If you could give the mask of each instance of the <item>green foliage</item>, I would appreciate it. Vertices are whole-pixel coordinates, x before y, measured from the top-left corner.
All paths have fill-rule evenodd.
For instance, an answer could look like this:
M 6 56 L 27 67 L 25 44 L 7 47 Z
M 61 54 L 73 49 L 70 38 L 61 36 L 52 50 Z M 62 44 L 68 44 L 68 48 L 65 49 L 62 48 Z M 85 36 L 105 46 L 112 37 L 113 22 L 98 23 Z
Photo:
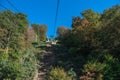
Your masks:
M 100 21 L 101 15 L 99 13 L 95 12 L 90 9 L 86 10 L 81 13 L 84 18 L 85 18 L 90 22 L 96 27 L 99 27 L 100 25 Z
M 27 16 L 23 16 L 25 15 L 21 13 L 14 13 L 8 10 L 0 12 L 0 29 L 2 32 L 0 39 L 0 46 L 1 46 L 0 48 L 5 49 L 7 53 L 8 53 L 10 49 L 12 49 L 16 51 L 22 47 L 20 46 L 18 46 L 21 41 L 22 37 L 24 40 L 24 31 L 27 29 L 28 21 L 26 17 Z M 18 16 L 19 14 L 19 18 Z
M 34 28 L 27 28 L 27 29 L 25 33 L 25 38 L 27 41 L 27 43 L 32 43 L 36 41 L 36 35 L 34 30 L 32 29 Z
M 26 18 L 27 16 L 25 14 L 21 13 L 17 13 L 16 16 L 16 20 L 17 18 L 16 24 L 19 26 L 18 31 L 21 33 L 25 32 L 28 26 L 28 20 Z
M 1 11 L 0 14 L 0 80 L 33 80 L 35 69 L 36 71 L 36 58 L 33 52 L 34 50 L 34 49 L 31 44 L 32 43 L 26 44 L 27 42 L 24 34 L 27 29 L 28 23 L 28 21 L 26 17 L 27 16 L 22 13 L 15 13 L 11 11 L 7 10 L 8 11 Z
M 0 69 L 0 79 L 2 80 L 6 79 L 5 80 L 9 79 L 7 80 L 14 80 L 19 79 L 21 73 L 20 69 L 21 71 L 21 67 L 19 63 L 18 62 L 4 61 L 5 62 L 1 62 L 0 65 L 1 66 Z
M 32 24 L 32 28 L 33 28 L 37 36 L 37 41 L 39 42 L 45 40 L 46 38 L 47 26 L 45 25 Z
M 48 74 L 48 80 L 75 80 L 76 76 L 80 76 L 80 80 L 89 80 L 87 79 L 94 80 L 118 80 L 120 75 L 120 44 L 120 6 L 116 5 L 106 10 L 101 14 L 98 13 L 91 10 L 86 10 L 81 13 L 83 17 L 74 17 L 72 21 L 72 29 L 68 29 L 64 27 L 59 27 L 58 30 L 58 35 L 59 43 L 60 43 L 65 46 L 67 50 L 66 54 L 63 49 L 64 54 L 61 59 L 64 59 L 58 61 L 58 64 L 64 66 L 65 70 L 63 68 L 59 67 L 53 68 Z M 0 14 L 0 80 L 33 80 L 34 74 L 36 70 L 36 63 L 37 63 L 36 59 L 38 59 L 40 55 L 40 54 L 35 55 L 33 46 L 31 44 L 27 44 L 28 37 L 25 37 L 25 33 L 27 29 L 28 23 L 27 17 L 25 14 L 21 13 L 15 13 L 11 11 L 7 10 L 5 11 L 1 11 Z M 46 35 L 47 27 L 44 25 L 32 24 L 32 26 L 35 32 L 37 37 L 36 36 L 38 42 L 43 41 L 46 39 Z M 37 43 L 33 43 L 34 47 L 35 46 L 39 45 Z M 32 35 L 33 35 L 34 32 L 28 32 Z M 66 71 L 66 68 L 70 68 L 73 67 L 73 69 L 67 69 Z M 62 54 L 59 54 L 59 58 Z M 66 59 L 68 60 L 70 61 L 66 61 Z
M 105 58 L 104 63 L 108 64 L 107 65 L 106 70 L 108 70 L 104 72 L 104 76 L 103 80 L 107 80 L 105 79 L 110 80 L 118 80 L 120 75 L 120 63 L 118 59 L 113 57 L 112 55 L 108 54 L 104 56 L 104 60 Z
M 104 72 L 105 68 L 107 65 L 106 64 L 93 61 L 90 61 L 84 65 L 84 69 L 83 70 L 84 76 L 79 77 L 82 79 L 87 79 L 85 78 L 90 79 L 93 80 L 91 79 L 99 80 L 103 80 L 103 76 L 102 72 Z
M 74 72 L 72 67 L 67 73 L 69 77 L 73 80 L 77 80 L 77 76 L 75 72 L 75 70 Z
M 6 80 L 6 79 L 13 80 L 19 79 L 22 72 L 21 71 L 22 67 L 20 61 L 19 62 L 20 56 L 15 54 L 18 54 L 14 52 L 9 53 L 9 54 L 5 52 L 1 52 L 0 55 L 1 55 L 0 58 L 0 79 L 3 80 L 5 79 Z
M 67 47 L 68 51 L 68 54 L 71 60 L 71 61 L 75 61 L 73 64 L 75 65 L 77 63 L 83 66 L 79 69 L 82 69 L 83 76 L 80 77 L 80 80 L 88 80 L 90 77 L 90 80 L 118 80 L 120 75 L 119 73 L 120 69 L 120 29 L 120 5 L 116 5 L 111 8 L 107 9 L 101 14 L 95 12 L 91 10 L 86 10 L 82 12 L 82 18 L 80 17 L 74 17 L 72 21 L 72 28 L 68 34 L 68 36 L 63 36 L 62 40 L 61 38 L 60 40 L 61 44 L 62 44 Z M 78 72 L 78 75 L 81 75 L 80 71 L 75 71 L 77 72 Z M 75 68 L 77 67 L 74 67 L 75 70 L 76 70 Z
M 73 80 L 69 77 L 68 76 L 66 72 L 65 72 L 63 68 L 57 67 L 55 68 L 54 68 L 50 71 L 48 77 L 49 75 L 48 80 Z
M 31 44 L 35 47 L 38 46 L 38 42 L 34 42 Z
M 6 53 L 1 53 L 0 60 L 0 75 L 1 73 L 0 78 L 1 80 L 6 79 L 13 80 L 17 80 L 15 79 L 19 80 L 23 79 L 24 80 L 32 80 L 34 76 L 35 71 L 37 67 L 36 66 L 36 58 L 32 51 L 31 52 L 30 50 L 26 52 L 23 56 L 23 58 L 20 54 L 13 52 L 9 53 L 9 55 Z
M 113 6 L 112 8 L 109 8 L 109 9 L 104 10 L 103 14 L 102 14 L 102 19 L 104 22 L 103 22 L 104 25 L 110 23 L 112 19 L 113 20 L 116 16 L 120 15 L 120 5 L 115 5 L 115 6 Z M 105 23 L 104 23 L 105 22 Z
M 102 71 L 106 66 L 106 64 L 101 63 L 93 61 L 88 62 L 85 66 L 84 64 L 84 70 L 85 68 L 84 72 L 102 72 Z
M 36 63 L 37 65 L 37 61 L 35 60 L 37 60 L 32 50 L 27 50 L 26 53 L 22 59 L 22 65 L 21 63 L 22 67 L 22 71 L 21 69 L 22 74 L 21 75 L 21 79 L 28 80 L 33 80 L 34 75 L 35 77 L 35 72 L 37 68 Z
M 68 29 L 62 26 L 60 26 L 59 28 L 58 26 L 57 35 L 58 33 L 58 38 L 60 38 L 60 39 L 68 35 L 70 31 L 70 29 Z
M 6 61 L 8 59 L 9 55 L 8 54 L 4 52 L 0 52 L 0 61 L 3 62 L 1 61 Z

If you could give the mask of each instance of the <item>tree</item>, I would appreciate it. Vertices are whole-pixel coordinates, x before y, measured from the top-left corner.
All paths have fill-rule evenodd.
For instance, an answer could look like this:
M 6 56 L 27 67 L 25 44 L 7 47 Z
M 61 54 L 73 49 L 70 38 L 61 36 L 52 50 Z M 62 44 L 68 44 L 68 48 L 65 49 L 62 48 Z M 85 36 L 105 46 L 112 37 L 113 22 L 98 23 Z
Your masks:
M 5 11 L 1 11 L 0 14 L 0 80 L 28 80 L 33 79 L 30 77 L 33 77 L 36 66 L 36 61 L 35 56 L 32 49 L 34 49 L 31 47 L 29 51 L 29 47 L 33 45 L 30 44 L 30 42 L 28 47 L 27 45 L 26 47 L 26 45 L 27 41 L 26 41 L 24 33 L 26 32 L 28 24 L 28 21 L 26 17 L 23 13 L 15 13 L 11 11 L 7 10 Z
M 45 25 L 32 24 L 32 26 L 36 34 L 39 41 L 42 41 L 46 39 L 47 26 Z
M 67 27 L 60 26 L 59 28 L 58 26 L 57 33 L 59 38 L 63 38 L 64 37 L 68 34 L 69 34 L 70 29 L 66 28 Z
M 24 33 L 28 27 L 28 20 L 25 18 L 27 17 L 25 14 L 21 13 L 17 13 L 16 16 L 16 21 L 17 19 L 16 23 L 19 27 L 19 32 Z
M 73 28 L 77 27 L 81 25 L 80 22 L 81 24 L 81 19 L 78 15 L 77 17 L 73 17 L 72 20 L 72 28 Z
M 115 18 L 120 15 L 120 5 L 116 5 L 108 9 L 104 10 L 103 14 L 102 15 L 102 21 L 103 25 L 107 25 L 108 24 Z
M 27 28 L 27 31 L 25 32 L 25 36 L 28 43 L 30 43 L 35 42 L 36 38 L 36 35 L 33 29 L 31 28 Z
M 92 23 L 95 27 L 100 27 L 100 23 L 101 15 L 99 13 L 95 12 L 90 9 L 89 9 L 87 10 L 86 10 L 81 13 L 83 17 L 84 18 L 88 20 L 88 22 Z
M 61 43 L 68 48 L 68 55 L 72 55 L 70 57 L 71 61 L 76 61 L 74 62 L 83 66 L 82 69 L 84 75 L 82 76 L 80 80 L 86 79 L 90 78 L 98 80 L 108 80 L 110 79 L 115 80 L 119 78 L 120 74 L 118 74 L 120 70 L 119 64 L 120 64 L 120 25 L 120 6 L 118 5 L 115 6 L 113 6 L 113 7 L 106 10 L 101 14 L 95 12 L 91 10 L 86 10 L 82 12 L 82 17 L 77 17 L 73 18 L 72 27 L 70 34 L 69 32 L 69 37 L 64 37 L 64 40 L 61 40 Z M 86 66 L 86 70 L 85 68 Z M 75 68 L 76 70 L 76 67 Z M 113 74 L 115 75 L 112 75 Z
M 1 34 L 5 36 L 1 37 L 2 43 L 1 44 L 3 47 L 3 49 L 6 49 L 7 54 L 10 48 L 16 50 L 19 48 L 17 47 L 21 48 L 19 47 L 21 46 L 16 47 L 16 43 L 17 45 L 21 39 L 19 38 L 24 35 L 24 32 L 27 28 L 28 22 L 26 18 L 27 17 L 23 15 L 25 14 L 20 13 L 22 15 L 19 15 L 20 14 L 18 13 L 14 13 L 8 10 L 6 11 L 0 12 L 0 29 L 4 30 L 5 32 L 6 33 Z M 20 16 L 18 17 L 18 15 Z

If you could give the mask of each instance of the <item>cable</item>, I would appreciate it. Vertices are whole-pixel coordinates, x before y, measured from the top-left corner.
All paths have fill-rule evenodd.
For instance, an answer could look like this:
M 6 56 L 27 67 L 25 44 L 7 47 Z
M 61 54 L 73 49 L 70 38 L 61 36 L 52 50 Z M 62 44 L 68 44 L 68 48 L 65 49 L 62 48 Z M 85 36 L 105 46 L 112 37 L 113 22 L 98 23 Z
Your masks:
M 7 7 L 3 6 L 5 5 L 0 4 L 0 6 L 7 10 L 8 10 Z
M 18 12 L 20 12 L 20 10 L 18 10 L 9 0 L 5 0 Z
M 58 16 L 58 12 L 59 8 L 60 0 L 57 1 L 57 5 L 55 18 L 54 28 L 55 26 L 54 31 L 54 36 L 55 38 L 56 30 L 56 25 Z
M 8 8 L 1 4 L 0 5 L 0 6 L 7 10 L 10 10 Z M 13 25 L 17 26 L 16 25 L 13 21 L 11 21 L 12 19 L 9 20 L 13 23 Z M 7 17 L 9 17 L 11 16 L 7 14 Z

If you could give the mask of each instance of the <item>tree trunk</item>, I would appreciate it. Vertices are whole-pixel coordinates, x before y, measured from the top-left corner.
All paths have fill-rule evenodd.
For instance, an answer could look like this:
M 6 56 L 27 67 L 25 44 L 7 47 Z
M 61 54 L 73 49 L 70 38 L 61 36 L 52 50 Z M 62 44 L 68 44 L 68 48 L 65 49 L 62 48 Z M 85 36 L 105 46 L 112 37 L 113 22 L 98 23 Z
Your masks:
M 7 45 L 6 49 L 6 53 L 10 52 L 9 51 L 9 47 Z

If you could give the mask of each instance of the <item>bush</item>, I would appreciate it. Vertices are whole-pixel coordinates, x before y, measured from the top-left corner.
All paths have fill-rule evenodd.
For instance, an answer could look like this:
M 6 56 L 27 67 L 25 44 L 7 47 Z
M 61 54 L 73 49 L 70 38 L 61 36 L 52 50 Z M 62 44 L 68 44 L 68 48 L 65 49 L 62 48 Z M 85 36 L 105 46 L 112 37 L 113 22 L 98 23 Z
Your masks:
M 113 57 L 113 56 L 109 54 L 106 54 L 102 55 L 100 57 L 100 54 L 98 58 L 97 56 L 95 57 L 90 57 L 90 55 L 87 63 L 83 65 L 83 71 L 82 69 L 83 74 L 84 75 L 80 76 L 80 80 L 88 79 L 93 80 L 118 80 L 120 77 L 119 78 L 120 74 L 120 63 L 118 59 Z M 102 63 L 101 61 L 102 58 Z
M 24 56 L 19 55 L 19 53 L 12 52 L 7 54 L 8 53 L 0 53 L 0 80 L 33 80 L 34 75 L 35 71 L 37 68 L 36 63 L 36 59 L 35 55 L 34 55 L 32 50 L 30 50 L 26 51 L 23 55 Z
M 67 72 L 69 76 L 72 80 L 77 80 L 77 78 L 76 74 L 73 70 L 73 68 L 72 68 Z
M 120 63 L 118 59 L 113 57 L 112 55 L 108 54 L 103 57 L 105 58 L 104 63 L 108 64 L 107 65 L 106 67 L 107 71 L 105 73 L 104 71 L 104 76 L 103 80 L 119 80 L 120 78 Z
M 21 73 L 22 71 L 21 79 L 26 80 L 33 80 L 33 78 L 35 74 L 36 68 L 37 70 L 37 66 L 36 63 L 37 65 L 35 54 L 34 55 L 33 50 L 27 50 L 24 55 L 23 59 L 22 60 L 22 65 L 21 63 L 22 67 Z
M 48 80 L 72 80 L 67 74 L 64 70 L 64 69 L 60 67 L 55 67 L 57 68 L 53 68 L 48 74 L 49 78 L 48 76 Z
M 21 68 L 20 63 L 16 62 L 6 61 L 2 62 L 0 64 L 0 80 L 5 80 L 3 79 L 7 80 L 5 79 L 10 80 L 15 80 L 20 78 L 21 72 Z
M 35 48 L 38 44 L 38 42 L 33 42 L 32 44 Z
M 89 62 L 85 64 L 84 67 L 83 71 L 84 75 L 80 77 L 80 80 L 86 79 L 95 80 L 93 79 L 98 80 L 102 80 L 103 76 L 103 74 L 101 73 L 103 73 L 105 68 L 106 68 L 107 65 L 105 63 L 101 63 L 96 61 L 87 61 Z
M 5 61 L 8 59 L 9 55 L 8 54 L 4 52 L 0 52 L 0 62 Z

